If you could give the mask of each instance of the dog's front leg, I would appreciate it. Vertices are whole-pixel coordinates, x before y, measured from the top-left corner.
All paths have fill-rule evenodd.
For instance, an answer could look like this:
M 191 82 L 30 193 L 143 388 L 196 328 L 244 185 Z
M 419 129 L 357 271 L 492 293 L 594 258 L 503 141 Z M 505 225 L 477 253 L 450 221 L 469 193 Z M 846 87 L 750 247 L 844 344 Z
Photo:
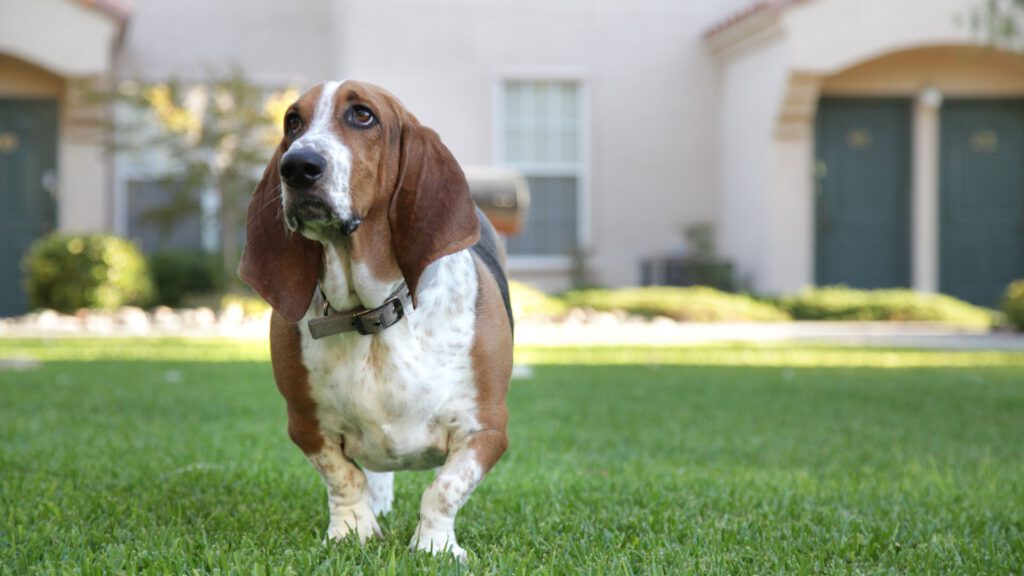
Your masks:
M 330 520 L 327 539 L 342 539 L 354 531 L 361 542 L 374 535 L 380 535 L 380 530 L 371 508 L 367 477 L 354 462 L 344 455 L 341 435 L 325 432 L 320 426 L 316 406 L 310 395 L 309 373 L 302 359 L 301 336 L 297 325 L 286 321 L 281 315 L 275 312 L 271 320 L 271 354 L 275 379 L 287 405 L 288 423 L 288 435 L 323 477 L 327 489 Z M 390 496 L 390 486 L 388 492 L 375 491 Z
M 505 431 L 492 429 L 478 432 L 468 437 L 464 443 L 450 451 L 445 463 L 422 496 L 419 522 L 410 544 L 415 549 L 438 553 L 448 550 L 464 561 L 467 553 L 457 543 L 454 528 L 456 514 L 485 475 L 507 449 L 507 437 Z
M 341 438 L 324 435 L 324 442 L 322 447 L 317 453 L 307 454 L 307 458 L 320 473 L 323 478 L 327 488 L 330 519 L 327 538 L 334 540 L 344 539 L 354 532 L 362 544 L 368 538 L 382 535 L 370 503 L 370 495 L 367 486 L 367 478 L 363 471 L 343 453 Z

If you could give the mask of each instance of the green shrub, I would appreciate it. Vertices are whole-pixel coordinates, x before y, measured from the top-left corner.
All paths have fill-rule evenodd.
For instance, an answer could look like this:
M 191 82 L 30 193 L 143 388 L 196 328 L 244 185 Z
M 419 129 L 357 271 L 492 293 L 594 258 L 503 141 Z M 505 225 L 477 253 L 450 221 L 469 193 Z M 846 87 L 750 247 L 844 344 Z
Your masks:
M 217 292 L 223 290 L 223 277 L 220 259 L 217 255 L 194 251 L 166 251 L 154 253 L 149 259 L 149 265 L 155 285 L 156 292 L 155 303 L 173 307 L 181 306 L 186 297 Z
M 1018 331 L 1024 331 L 1024 279 L 1020 279 L 1009 284 L 1005 293 L 1002 303 L 1002 308 L 1006 316 L 1007 321 L 1016 327 Z
M 106 234 L 74 235 L 55 233 L 34 242 L 22 264 L 28 278 L 26 287 L 30 304 L 34 308 L 51 308 L 68 313 L 81 308 L 113 309 L 123 305 L 144 305 L 149 303 L 153 289 L 145 260 L 134 244 L 122 238 Z
M 842 286 L 829 286 L 809 289 L 795 296 L 780 299 L 780 305 L 796 319 L 813 320 L 907 321 L 938 322 L 971 329 L 989 329 L 993 324 L 996 318 L 993 311 L 967 303 L 947 295 L 917 292 L 906 289 L 858 290 Z
M 572 291 L 565 294 L 564 299 L 569 306 L 588 307 L 598 310 L 613 310 L 620 309 L 630 313 L 645 316 L 665 316 L 682 321 L 714 322 L 727 321 L 784 321 L 790 319 L 786 313 L 771 305 L 759 301 L 749 296 L 728 293 L 707 287 L 641 287 L 610 290 L 606 289 L 593 289 Z
M 261 298 L 257 296 L 238 294 L 227 294 L 222 297 L 220 301 L 220 309 L 222 311 L 233 305 L 237 305 L 241 307 L 246 316 L 260 316 L 270 309 L 270 305 Z
M 513 314 L 516 319 L 525 318 L 560 318 L 567 313 L 568 307 L 563 301 L 548 295 L 539 290 L 521 282 L 511 281 L 509 284 L 511 305 L 513 310 Z

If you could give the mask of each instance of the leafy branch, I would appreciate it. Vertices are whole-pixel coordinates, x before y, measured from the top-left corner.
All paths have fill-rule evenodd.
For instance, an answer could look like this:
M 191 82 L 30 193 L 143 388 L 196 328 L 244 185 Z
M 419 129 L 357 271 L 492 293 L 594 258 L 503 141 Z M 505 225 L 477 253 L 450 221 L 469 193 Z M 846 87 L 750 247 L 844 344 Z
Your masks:
M 1004 49 L 1016 51 L 1024 51 L 1024 0 L 985 0 L 969 14 L 969 21 L 971 29 L 982 37 L 988 44 Z
M 239 256 L 240 239 L 248 198 L 279 136 L 284 113 L 297 94 L 294 89 L 267 91 L 251 82 L 239 67 L 222 72 L 210 72 L 201 81 L 186 83 L 174 78 L 166 82 L 146 83 L 127 79 L 100 97 L 122 110 L 111 124 L 110 147 L 142 158 L 155 153 L 162 159 L 160 172 L 168 186 L 168 199 L 163 205 L 148 212 L 145 217 L 165 232 L 170 230 L 183 218 L 200 212 L 199 199 L 202 194 L 214 194 L 217 206 L 221 259 L 226 278 L 233 279 Z

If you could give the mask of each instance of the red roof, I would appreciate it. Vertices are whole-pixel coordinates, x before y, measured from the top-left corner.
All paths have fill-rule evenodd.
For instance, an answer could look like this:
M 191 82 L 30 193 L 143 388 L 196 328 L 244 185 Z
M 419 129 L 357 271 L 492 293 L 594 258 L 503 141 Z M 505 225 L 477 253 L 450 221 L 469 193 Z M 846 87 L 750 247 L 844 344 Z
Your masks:
M 704 38 L 709 38 L 734 26 L 749 19 L 754 16 L 761 13 L 770 11 L 777 12 L 804 0 L 759 0 L 749 5 L 743 9 L 717 22 L 707 29 L 704 34 Z

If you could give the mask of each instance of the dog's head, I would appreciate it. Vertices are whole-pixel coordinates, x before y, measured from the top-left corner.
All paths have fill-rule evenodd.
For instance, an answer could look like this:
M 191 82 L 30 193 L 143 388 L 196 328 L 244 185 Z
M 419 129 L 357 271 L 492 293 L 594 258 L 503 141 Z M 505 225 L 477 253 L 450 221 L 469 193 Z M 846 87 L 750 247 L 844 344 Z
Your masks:
M 479 224 L 463 171 L 435 132 L 419 123 L 395 97 L 380 87 L 357 81 L 324 83 L 311 89 L 290 106 L 285 116 L 283 137 L 254 194 L 248 210 L 247 241 L 239 268 L 240 276 L 289 321 L 299 321 L 308 308 L 319 276 L 323 257 L 321 243 L 336 242 L 348 236 L 366 242 L 383 242 L 415 298 L 417 283 L 426 266 L 438 259 L 473 245 L 479 237 Z

